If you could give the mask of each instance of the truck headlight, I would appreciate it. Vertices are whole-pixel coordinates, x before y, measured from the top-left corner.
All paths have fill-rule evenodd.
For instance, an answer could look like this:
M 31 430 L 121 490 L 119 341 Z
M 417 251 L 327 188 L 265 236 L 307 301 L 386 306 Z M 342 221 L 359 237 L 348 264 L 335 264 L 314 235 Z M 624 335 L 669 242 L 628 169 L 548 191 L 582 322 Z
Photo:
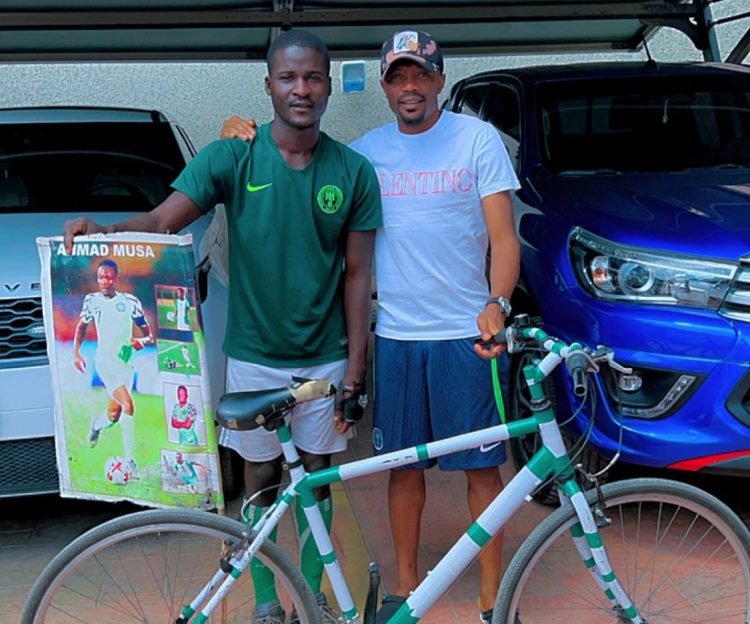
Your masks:
M 663 253 L 616 243 L 597 236 L 580 228 L 575 228 L 571 233 L 569 241 L 571 257 L 577 278 L 582 287 L 594 296 L 608 300 L 621 300 L 654 304 L 687 306 L 714 309 L 718 308 L 726 295 L 737 266 L 733 263 L 687 257 L 683 255 Z

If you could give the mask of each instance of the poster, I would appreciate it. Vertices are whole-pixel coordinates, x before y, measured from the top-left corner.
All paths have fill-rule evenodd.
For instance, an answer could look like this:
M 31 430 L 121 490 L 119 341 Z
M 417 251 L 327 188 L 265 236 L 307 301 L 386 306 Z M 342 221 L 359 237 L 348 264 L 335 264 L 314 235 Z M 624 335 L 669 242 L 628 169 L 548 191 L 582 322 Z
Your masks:
M 36 239 L 42 263 L 42 299 L 55 405 L 55 436 L 61 496 L 115 501 L 124 500 L 157 507 L 223 508 L 217 447 L 197 289 L 191 236 L 128 233 L 77 237 L 70 255 L 66 251 L 61 237 Z

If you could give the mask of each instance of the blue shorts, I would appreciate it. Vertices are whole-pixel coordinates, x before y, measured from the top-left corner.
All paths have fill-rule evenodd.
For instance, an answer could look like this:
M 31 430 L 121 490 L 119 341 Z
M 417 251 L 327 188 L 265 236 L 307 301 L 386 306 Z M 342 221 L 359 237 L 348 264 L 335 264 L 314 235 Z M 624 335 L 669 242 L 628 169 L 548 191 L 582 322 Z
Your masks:
M 376 336 L 374 360 L 374 383 L 375 391 L 373 433 L 373 446 L 377 455 L 499 424 L 500 420 L 494 397 L 490 362 L 479 358 L 475 352 L 473 339 L 429 341 L 401 341 Z M 469 470 L 498 466 L 506 460 L 504 443 L 487 452 L 471 449 L 411 464 L 406 468 L 429 468 L 437 463 L 442 470 Z

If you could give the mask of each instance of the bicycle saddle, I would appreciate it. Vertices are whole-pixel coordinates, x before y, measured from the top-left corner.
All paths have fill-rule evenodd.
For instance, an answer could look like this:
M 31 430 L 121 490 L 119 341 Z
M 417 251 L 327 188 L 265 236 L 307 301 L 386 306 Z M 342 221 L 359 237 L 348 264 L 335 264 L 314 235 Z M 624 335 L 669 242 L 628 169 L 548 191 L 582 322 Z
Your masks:
M 223 427 L 239 431 L 252 430 L 262 426 L 268 430 L 275 430 L 283 421 L 284 414 L 295 404 L 334 395 L 337 391 L 330 381 L 293 377 L 290 386 L 254 391 L 236 392 L 225 394 L 220 400 L 216 410 L 216 418 Z

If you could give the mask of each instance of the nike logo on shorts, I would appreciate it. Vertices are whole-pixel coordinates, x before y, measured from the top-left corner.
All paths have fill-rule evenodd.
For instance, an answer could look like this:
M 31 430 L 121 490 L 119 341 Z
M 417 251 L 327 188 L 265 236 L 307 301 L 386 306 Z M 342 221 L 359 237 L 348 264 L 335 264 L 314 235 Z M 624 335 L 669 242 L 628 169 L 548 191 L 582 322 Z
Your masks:
M 502 444 L 502 441 L 492 443 L 488 444 L 482 444 L 479 448 L 480 452 L 485 453 L 486 453 L 492 450 Z

